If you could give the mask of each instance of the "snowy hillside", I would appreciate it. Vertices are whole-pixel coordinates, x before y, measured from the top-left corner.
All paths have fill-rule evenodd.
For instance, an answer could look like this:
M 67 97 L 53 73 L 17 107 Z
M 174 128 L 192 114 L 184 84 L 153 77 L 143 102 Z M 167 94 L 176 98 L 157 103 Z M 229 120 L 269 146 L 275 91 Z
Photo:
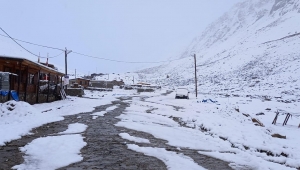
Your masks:
M 276 97 L 282 97 L 290 95 L 299 95 L 300 55 L 300 0 L 248 0 L 234 6 L 232 9 L 210 25 L 207 28 L 202 34 L 194 39 L 187 49 L 181 56 L 181 60 L 174 61 L 164 65 L 140 71 L 140 78 L 145 79 L 150 82 L 154 82 L 170 86 L 189 86 L 192 90 L 194 87 L 194 60 L 192 56 L 195 52 L 197 56 L 197 72 L 198 76 L 199 92 L 224 93 L 228 94 L 251 95 L 266 95 Z

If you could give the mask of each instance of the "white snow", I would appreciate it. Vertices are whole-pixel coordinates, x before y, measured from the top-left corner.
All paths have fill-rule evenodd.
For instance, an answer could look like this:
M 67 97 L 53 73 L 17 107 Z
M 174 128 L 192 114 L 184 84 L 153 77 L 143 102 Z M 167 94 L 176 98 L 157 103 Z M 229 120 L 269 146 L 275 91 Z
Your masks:
M 129 135 L 128 133 L 120 133 L 119 136 L 120 136 L 124 139 L 128 139 L 127 140 L 139 143 L 149 143 L 151 142 L 147 139 L 137 137 Z
M 232 166 L 245 165 L 253 168 L 266 169 L 291 169 L 285 166 L 296 167 L 300 167 L 300 149 L 298 145 L 300 138 L 298 134 L 299 130 L 298 126 L 300 122 L 300 118 L 296 114 L 293 118 L 289 120 L 287 126 L 281 126 L 286 115 L 280 115 L 275 126 L 271 124 L 278 108 L 294 111 L 299 108 L 295 103 L 279 105 L 277 101 L 264 101 L 256 99 L 249 100 L 248 98 L 240 97 L 233 97 L 229 99 L 215 95 L 202 95 L 197 100 L 194 96 L 191 100 L 174 100 L 175 92 L 167 96 L 154 96 L 146 99 L 146 103 L 141 101 L 134 100 L 125 113 L 118 117 L 123 119 L 115 125 L 152 134 L 157 138 L 168 140 L 168 144 L 177 147 L 184 147 L 201 151 L 200 153 L 223 159 L 232 162 Z M 263 123 L 265 127 L 255 126 L 251 118 L 243 115 L 243 113 L 257 119 Z M 212 99 L 218 101 L 217 103 L 203 103 L 201 99 Z M 271 135 L 277 133 L 286 137 L 286 139 L 273 138 Z M 265 153 L 270 151 L 274 156 L 268 155 Z M 150 109 L 153 109 L 150 114 L 145 111 Z M 255 115 L 263 111 L 264 115 Z M 174 106 L 181 107 L 178 111 Z M 180 123 L 173 120 L 173 118 L 177 119 Z M 287 157 L 281 155 L 286 153 Z M 270 111 L 266 110 L 268 108 L 272 109 Z M 238 107 L 239 111 L 235 111 Z
M 194 170 L 203 170 L 206 169 L 200 166 L 196 163 L 189 157 L 182 154 L 178 154 L 174 152 L 168 151 L 167 151 L 163 148 L 142 147 L 137 146 L 139 145 L 131 144 L 127 144 L 128 148 L 135 151 L 143 153 L 146 155 L 153 156 L 163 161 L 166 165 L 168 169 L 175 170 L 181 170 L 185 169 Z
M 80 153 L 80 149 L 84 147 L 87 144 L 83 140 L 82 136 L 78 134 L 73 135 L 51 136 L 35 139 L 30 143 L 20 149 L 25 154 L 24 158 L 25 160 L 23 164 L 14 166 L 13 169 L 23 170 L 36 169 L 51 170 L 66 166 L 73 163 L 80 161 L 83 159 Z
M 300 27 L 299 0 L 284 1 L 275 5 L 274 0 L 248 0 L 238 4 L 230 11 L 213 23 L 199 36 L 195 38 L 178 60 L 159 66 L 143 70 L 136 73 L 112 74 L 95 78 L 99 80 L 124 80 L 127 85 L 140 81 L 165 86 L 165 89 L 151 93 L 138 93 L 134 90 L 128 91 L 119 89 L 115 89 L 111 92 L 85 91 L 85 98 L 72 97 L 68 100 L 32 105 L 22 102 L 11 101 L 1 104 L 0 111 L 0 145 L 28 134 L 34 128 L 47 123 L 63 120 L 63 116 L 93 111 L 95 106 L 110 104 L 119 97 L 127 97 L 129 106 L 124 113 L 117 117 L 120 121 L 115 125 L 122 127 L 151 134 L 157 138 L 166 140 L 168 145 L 180 148 L 192 149 L 202 154 L 228 161 L 234 169 L 247 169 L 269 170 L 300 169 L 299 127 L 300 119 L 300 96 L 299 87 L 300 64 L 299 31 Z M 82 159 L 78 151 L 85 145 L 80 134 L 53 136 L 36 139 L 21 149 L 26 154 L 24 164 L 14 167 L 21 169 L 52 169 L 64 166 Z M 141 147 L 137 145 L 127 144 L 129 149 L 159 158 L 171 169 L 202 169 L 192 159 L 184 155 L 168 151 L 162 148 Z M 194 93 L 194 66 L 193 53 L 197 58 L 198 98 L 190 93 L 190 100 L 175 100 L 175 92 L 165 96 L 160 94 L 183 86 Z M 65 133 L 81 133 L 86 127 L 82 124 L 70 124 L 69 129 Z M 150 142 L 121 132 L 120 137 L 137 143 Z M 116 109 L 116 104 L 101 112 L 91 114 L 94 119 Z M 286 126 L 282 125 L 287 113 L 292 115 Z M 280 113 L 276 124 L 271 124 L 278 110 Z M 66 147 L 67 153 L 61 153 L 60 147 Z M 264 125 L 260 126 L 252 120 L 257 120 Z M 271 137 L 277 134 L 286 138 Z M 57 154 L 64 154 L 64 161 Z
M 133 100 L 126 100 L 130 105 L 123 114 L 118 117 L 121 120 L 115 125 L 152 134 L 156 138 L 167 140 L 169 145 L 179 148 L 187 148 L 199 151 L 199 154 L 203 154 L 218 158 L 229 162 L 232 167 L 238 169 L 245 166 L 250 168 L 259 169 L 289 169 L 299 167 L 300 151 L 298 145 L 300 138 L 298 134 L 299 130 L 298 126 L 300 122 L 300 117 L 296 114 L 300 103 L 282 103 L 275 100 L 267 101 L 259 98 L 237 97 L 227 97 L 211 94 L 199 95 L 197 99 L 192 94 L 189 100 L 182 99 L 175 99 L 175 92 L 165 96 L 160 94 L 166 92 L 166 89 L 151 93 L 142 93 L 142 95 L 133 95 Z M 15 102 L 11 101 L 1 105 L 1 109 L 4 113 L 2 120 L 2 127 L 6 128 L 11 122 L 26 121 L 29 125 L 28 130 L 23 132 L 25 136 L 34 127 L 42 125 L 40 115 L 52 116 L 61 120 L 63 115 L 67 115 L 76 114 L 83 110 L 92 111 L 94 106 L 107 104 L 111 104 L 112 99 L 117 100 L 111 96 L 116 92 L 92 92 L 98 94 L 108 94 L 104 98 L 100 95 L 98 99 L 72 98 L 72 100 L 41 104 L 31 106 L 23 102 Z M 35 159 L 33 155 L 39 154 L 24 148 L 37 147 L 35 142 L 40 140 L 44 143 L 49 140 L 60 145 L 70 138 L 59 138 L 65 136 L 71 137 L 73 135 L 62 135 L 62 134 L 81 133 L 86 129 L 86 125 L 78 123 L 69 124 L 69 128 L 66 132 L 61 132 L 60 136 L 51 136 L 37 139 L 26 145 L 22 150 L 26 155 L 24 164 L 20 165 L 19 168 L 24 167 L 39 166 L 50 167 L 48 160 L 53 160 L 53 166 L 66 166 L 70 162 L 63 162 L 49 158 L 43 158 L 43 160 L 38 160 L 39 164 L 29 161 Z M 168 164 L 178 161 L 179 157 L 182 162 L 179 168 L 192 166 L 192 159 L 179 154 L 175 157 L 173 152 L 165 151 L 164 148 L 146 148 L 130 145 L 132 149 L 164 160 L 169 169 L 177 169 Z M 271 125 L 276 113 L 275 112 L 280 109 L 293 113 L 293 116 L 288 122 L 286 126 L 282 126 L 285 115 L 280 114 L 276 125 Z M 138 143 L 150 143 L 148 139 L 138 138 L 122 132 L 120 136 L 125 139 Z M 94 113 L 94 116 L 102 116 L 103 114 L 116 108 L 118 106 L 110 106 L 105 111 Z M 36 125 L 29 124 L 33 119 L 28 120 L 23 118 L 33 114 L 37 119 Z M 257 118 L 265 127 L 257 126 L 252 122 L 251 118 Z M 82 143 L 82 138 L 79 134 L 75 134 L 78 138 L 69 143 Z M 287 137 L 285 139 L 273 138 L 271 135 L 277 133 Z M 11 112 L 8 109 L 8 103 L 12 103 L 16 104 Z M 10 137 L 6 139 L 7 142 L 21 136 L 18 131 L 15 138 Z M 202 102 L 203 99 L 211 99 L 217 103 L 207 102 Z M 42 150 L 49 149 L 51 153 L 51 149 L 41 144 Z M 132 96 L 132 93 L 124 90 L 122 93 Z M 2 131 L 1 140 L 4 141 L 5 131 Z M 80 160 L 73 155 L 72 162 Z M 81 145 L 76 149 L 78 151 L 85 145 Z M 272 153 L 274 155 L 267 155 L 266 152 Z M 22 127 L 22 124 L 13 125 Z M 255 115 L 259 113 L 265 113 L 261 115 Z M 79 152 L 75 152 L 78 157 Z M 156 152 L 161 155 L 155 155 Z M 249 117 L 245 116 L 247 113 Z
M 51 136 L 39 138 L 34 140 L 19 150 L 25 153 L 24 159 L 26 160 L 21 165 L 17 165 L 12 168 L 15 169 L 22 170 L 33 169 L 41 169 L 50 170 L 60 168 L 79 161 L 83 159 L 80 153 L 80 149 L 84 147 L 87 143 L 83 141 L 83 136 L 73 133 L 81 133 L 85 131 L 87 127 L 86 125 L 79 123 L 68 124 L 68 130 L 58 133 L 58 136 Z
M 111 95 L 111 97 L 104 99 L 91 99 L 72 97 L 68 100 L 56 101 L 57 102 L 39 104 L 31 105 L 25 102 L 19 101 L 21 102 L 10 101 L 1 104 L 0 111 L 0 127 L 0 145 L 4 145 L 6 141 L 7 142 L 13 140 L 18 139 L 25 135 L 29 134 L 32 129 L 40 126 L 44 124 L 62 120 L 64 119 L 63 116 L 74 115 L 79 113 L 93 111 L 96 106 L 107 104 L 111 104 L 111 100 L 112 101 L 117 99 Z
M 29 104 L 25 102 L 21 102 L 9 101 L 8 102 L 0 104 L 0 145 L 4 145 L 5 143 L 15 139 L 22 138 L 20 137 L 29 133 L 29 132 L 32 128 L 40 126 L 49 122 L 51 122 L 63 120 L 63 117 L 58 116 L 53 114 L 43 113 Z
M 72 123 L 74 124 L 70 124 L 69 123 L 68 128 L 66 131 L 58 133 L 61 134 L 68 134 L 77 133 L 81 133 L 85 131 L 88 126 L 84 124 L 80 123 Z
M 95 119 L 99 117 L 99 116 L 103 116 L 106 115 L 104 114 L 108 112 L 104 111 L 101 111 L 99 112 L 98 112 L 91 114 L 93 116 L 92 119 Z
M 113 110 L 117 108 L 118 108 L 118 107 L 114 105 L 115 106 L 108 107 L 106 110 L 106 112 L 108 112 Z

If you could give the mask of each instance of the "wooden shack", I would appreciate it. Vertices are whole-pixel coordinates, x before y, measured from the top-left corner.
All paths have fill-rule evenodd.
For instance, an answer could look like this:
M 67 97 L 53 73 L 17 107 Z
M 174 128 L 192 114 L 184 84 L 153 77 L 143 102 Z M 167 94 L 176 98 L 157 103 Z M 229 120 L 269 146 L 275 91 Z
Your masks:
M 9 91 L 13 90 L 17 92 L 21 101 L 25 101 L 31 104 L 39 103 L 50 102 L 60 99 L 60 93 L 59 93 L 62 81 L 62 76 L 65 74 L 56 70 L 41 63 L 34 62 L 29 60 L 25 58 L 18 57 L 4 56 L 0 56 L 0 72 L 10 73 L 9 80 Z M 5 97 L 1 96 L 0 102 L 5 102 L 11 99 L 10 95 Z

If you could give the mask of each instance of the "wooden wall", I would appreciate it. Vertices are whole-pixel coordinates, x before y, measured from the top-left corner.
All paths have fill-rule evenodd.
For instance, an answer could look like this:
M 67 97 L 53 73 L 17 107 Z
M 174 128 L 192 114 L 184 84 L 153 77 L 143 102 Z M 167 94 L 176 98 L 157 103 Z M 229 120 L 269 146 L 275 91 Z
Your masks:
M 0 71 L 5 72 L 9 72 L 17 75 L 19 76 L 11 75 L 10 76 L 10 90 L 14 90 L 18 92 L 19 95 L 23 94 L 25 101 L 27 97 L 28 94 L 28 97 L 33 95 L 38 96 L 40 92 L 38 91 L 41 80 L 46 79 L 46 77 L 48 77 L 46 82 L 50 84 L 57 84 L 61 82 L 61 78 L 63 74 L 53 70 L 43 67 L 36 63 L 27 60 L 15 58 L 9 58 L 1 57 L 0 55 Z M 39 102 L 38 97 L 37 97 L 36 101 Z M 49 93 L 47 98 L 49 99 Z M 31 103 L 33 103 L 31 98 Z M 50 78 L 49 76 L 50 73 Z

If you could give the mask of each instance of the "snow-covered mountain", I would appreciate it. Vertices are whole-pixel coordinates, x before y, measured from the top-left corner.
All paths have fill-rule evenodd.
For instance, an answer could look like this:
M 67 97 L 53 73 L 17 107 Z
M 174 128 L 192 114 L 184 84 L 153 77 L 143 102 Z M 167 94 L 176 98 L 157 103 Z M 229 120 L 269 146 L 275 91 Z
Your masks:
M 190 86 L 191 90 L 194 86 L 194 60 L 192 56 L 195 53 L 197 57 L 197 72 L 198 76 L 199 92 L 223 93 L 232 94 L 237 93 L 241 95 L 265 95 L 277 97 L 281 97 L 290 94 L 299 96 L 300 60 L 300 0 L 247 0 L 237 4 L 233 8 L 207 27 L 207 29 L 199 36 L 195 38 L 180 57 L 181 59 L 153 68 L 151 68 L 140 71 L 140 78 L 145 79 L 149 82 L 158 83 L 170 86 Z

